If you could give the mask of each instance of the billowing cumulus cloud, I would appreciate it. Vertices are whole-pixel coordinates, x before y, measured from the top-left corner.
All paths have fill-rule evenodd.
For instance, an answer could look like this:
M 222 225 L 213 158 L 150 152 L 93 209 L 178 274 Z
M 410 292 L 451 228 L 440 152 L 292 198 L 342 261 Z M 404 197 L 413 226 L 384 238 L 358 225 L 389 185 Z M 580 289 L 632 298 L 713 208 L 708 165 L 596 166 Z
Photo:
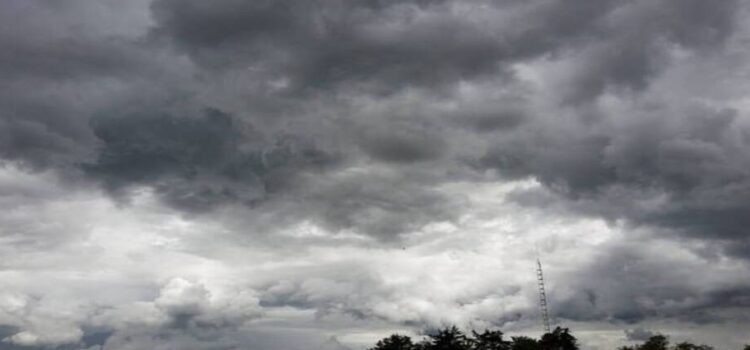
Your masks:
M 450 0 L 318 1 L 40 1 L 7 0 L 0 7 L 0 235 L 0 349 L 147 349 L 360 349 L 394 330 L 418 335 L 440 326 L 499 327 L 513 334 L 538 330 L 533 262 L 537 251 L 548 270 L 552 318 L 579 331 L 586 347 L 609 347 L 684 328 L 729 348 L 747 340 L 730 334 L 748 323 L 750 264 L 750 172 L 749 144 L 750 8 L 743 1 L 454 1 Z

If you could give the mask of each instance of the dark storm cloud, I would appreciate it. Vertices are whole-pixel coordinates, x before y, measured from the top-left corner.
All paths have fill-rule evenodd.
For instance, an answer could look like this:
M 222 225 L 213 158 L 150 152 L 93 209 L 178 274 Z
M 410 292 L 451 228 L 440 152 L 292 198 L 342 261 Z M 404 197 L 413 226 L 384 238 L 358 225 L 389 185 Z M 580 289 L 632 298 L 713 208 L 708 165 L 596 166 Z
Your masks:
M 367 154 L 373 157 L 387 162 L 400 163 L 412 163 L 439 158 L 444 153 L 446 146 L 439 133 L 431 131 L 427 128 L 411 128 L 407 127 L 387 128 L 377 126 L 363 131 L 360 140 L 360 145 Z
M 745 91 L 724 77 L 747 74 L 731 65 L 710 65 L 717 57 L 746 62 L 743 37 L 738 35 L 742 2 L 689 0 L 626 1 L 442 1 L 158 0 L 142 4 L 145 17 L 117 24 L 116 6 L 103 19 L 84 11 L 94 2 L 10 1 L 0 3 L 0 157 L 24 170 L 60 175 L 73 183 L 96 186 L 124 203 L 131 193 L 147 188 L 162 202 L 185 213 L 220 217 L 222 225 L 243 233 L 256 232 L 295 257 L 303 244 L 330 243 L 349 233 L 347 244 L 394 244 L 431 224 L 456 224 L 450 235 L 462 235 L 462 224 L 480 226 L 462 193 L 444 187 L 457 183 L 535 179 L 543 186 L 516 190 L 510 197 L 517 204 L 545 209 L 561 216 L 604 218 L 623 227 L 704 244 L 703 260 L 750 257 L 750 150 L 746 107 L 721 98 Z M 576 290 L 553 299 L 556 315 L 565 319 L 632 323 L 653 318 L 675 318 L 696 323 L 732 321 L 723 313 L 748 307 L 748 286 L 742 282 L 691 284 L 715 271 L 673 270 L 679 262 L 659 260 L 632 247 L 605 247 L 598 262 L 567 277 Z M 443 315 L 427 315 L 419 302 L 406 322 L 390 299 L 411 300 L 409 293 L 383 289 L 384 281 L 349 266 L 344 278 L 302 279 L 266 285 L 260 298 L 263 307 L 298 307 L 415 324 L 444 322 Z M 257 314 L 223 318 L 231 309 L 212 310 L 205 287 L 185 285 L 191 292 L 154 306 L 161 324 L 114 333 L 107 342 L 117 347 L 155 348 L 165 338 L 180 348 L 230 347 L 239 325 Z M 22 246 L 55 248 L 58 241 L 79 240 L 90 231 L 82 223 L 57 220 L 54 225 L 30 225 L 35 215 L 15 215 L 24 202 L 65 197 L 64 193 L 7 188 L 3 199 L 3 231 L 13 232 L 12 254 L 23 253 Z M 480 292 L 456 303 L 452 295 L 426 309 L 494 301 Z M 289 238 L 306 224 L 326 232 L 318 237 Z M 697 70 L 673 67 L 701 63 L 719 78 L 704 80 Z M 495 320 L 523 319 L 518 308 L 508 307 L 512 315 L 481 314 Z M 377 316 L 373 306 L 382 296 L 386 310 Z M 702 91 L 679 90 L 685 84 Z
M 0 156 L 36 169 L 69 167 L 89 155 L 93 139 L 87 123 L 91 113 L 100 105 L 109 103 L 112 97 L 107 91 L 115 90 L 144 75 L 156 76 L 157 67 L 147 51 L 135 40 L 117 34 L 117 21 L 106 21 L 110 13 L 100 12 L 98 16 L 84 16 L 101 5 L 105 10 L 108 5 L 102 2 L 90 8 L 83 2 L 52 3 L 43 1 L 13 1 L 3 2 L 0 19 L 0 87 L 4 90 L 0 100 Z
M 565 84 L 562 87 L 561 96 L 564 101 L 576 103 L 587 102 L 605 92 L 608 87 L 639 91 L 645 89 L 653 78 L 668 65 L 668 53 L 673 43 L 685 49 L 700 52 L 709 52 L 721 46 L 732 33 L 735 21 L 734 17 L 738 2 L 732 1 L 710 4 L 700 1 L 679 1 L 666 0 L 651 2 L 639 2 L 628 4 L 610 4 L 613 8 L 596 21 L 594 27 L 586 33 L 593 34 L 596 39 L 590 38 L 584 45 L 576 44 L 577 50 L 569 53 L 578 60 Z M 605 5 L 591 5 L 601 11 Z
M 88 77 L 126 76 L 134 72 L 148 67 L 142 52 L 132 44 L 120 39 L 97 41 L 88 40 L 84 38 L 62 38 L 54 40 L 47 38 L 41 39 L 37 42 L 25 38 L 0 36 L 0 44 L 4 49 L 0 55 L 0 79 L 25 79 L 34 78 L 63 80 L 68 79 L 84 79 Z
M 420 229 L 424 226 L 437 220 L 452 221 L 457 219 L 462 207 L 466 207 L 466 198 L 460 195 L 448 194 L 436 187 L 441 182 L 427 179 L 431 174 L 420 171 L 406 171 L 402 173 L 375 167 L 360 169 L 341 169 L 327 172 L 324 176 L 312 173 L 301 174 L 301 178 L 276 196 L 271 196 L 265 201 L 252 208 L 250 212 L 230 221 L 239 228 L 255 227 L 261 232 L 278 232 L 301 222 L 311 223 L 332 232 L 349 232 L 366 235 L 390 243 Z M 339 240 L 329 241 L 330 237 L 319 238 L 318 243 L 344 243 Z M 317 240 L 313 237 L 309 237 L 310 243 Z M 288 200 L 291 195 L 296 200 Z
M 522 6 L 515 4 L 484 4 L 485 10 L 498 15 L 515 12 L 525 16 L 524 24 L 513 26 L 473 20 L 457 15 L 457 5 L 449 2 L 412 3 L 407 1 L 376 3 L 354 2 L 317 4 L 292 1 L 252 3 L 222 2 L 207 4 L 158 1 L 153 6 L 157 24 L 152 33 L 155 38 L 170 40 L 200 64 L 211 69 L 256 69 L 268 74 L 266 78 L 286 78 L 292 88 L 326 90 L 351 83 L 375 84 L 382 90 L 396 91 L 402 87 L 414 85 L 428 87 L 500 73 L 503 64 L 547 54 L 582 55 L 580 66 L 575 68 L 562 95 L 563 100 L 588 101 L 603 93 L 608 86 L 642 90 L 668 61 L 669 42 L 697 51 L 719 47 L 732 31 L 735 2 L 708 5 L 700 2 L 678 3 L 671 1 L 622 5 L 616 2 L 545 3 Z M 524 135 L 529 147 L 515 145 L 506 139 L 498 147 L 503 150 L 489 153 L 483 160 L 485 166 L 498 167 L 519 177 L 538 176 L 545 183 L 572 195 L 593 193 L 598 188 L 631 181 L 638 183 L 641 174 L 617 174 L 626 167 L 610 166 L 601 151 L 608 147 L 613 135 L 577 133 L 574 129 L 564 140 L 550 142 L 551 148 L 541 147 L 547 154 L 536 154 L 538 135 Z M 364 151 L 377 159 L 405 164 L 438 158 L 446 148 L 437 135 L 410 132 L 384 120 L 385 132 L 369 131 L 358 141 Z M 466 114 L 465 121 L 482 130 L 511 128 L 521 123 L 523 112 L 493 110 Z M 667 172 L 656 169 L 634 169 L 662 182 Z M 678 169 L 676 176 L 685 175 L 684 169 Z
M 134 185 L 151 186 L 170 204 L 188 210 L 205 210 L 219 204 L 237 202 L 249 205 L 284 187 L 284 183 L 300 169 L 319 169 L 335 164 L 336 157 L 310 146 L 291 140 L 278 140 L 270 145 L 254 144 L 245 137 L 252 137 L 252 132 L 243 133 L 241 126 L 228 115 L 216 109 L 207 109 L 200 117 L 179 117 L 151 111 L 119 116 L 105 116 L 92 120 L 92 128 L 101 145 L 96 162 L 83 165 L 86 173 L 104 183 L 105 187 L 116 193 Z
M 80 15 L 87 9 L 82 2 L 69 2 L 65 4 L 53 4 L 43 1 L 22 1 L 12 0 L 4 3 L 2 14 L 0 14 L 0 46 L 4 47 L 0 55 L 0 77 L 1 81 L 34 79 L 47 80 L 85 79 L 93 77 L 128 75 L 149 66 L 143 51 L 131 40 L 112 35 L 85 30 L 91 28 L 89 21 L 96 21 L 101 19 L 70 18 L 71 12 L 75 15 Z
M 77 114 L 85 111 L 75 101 L 78 88 L 70 88 L 63 83 L 39 84 L 27 81 L 0 80 L 4 92 L 0 98 L 0 156 L 7 160 L 15 161 L 34 168 L 64 167 L 89 152 L 92 139 L 85 121 Z M 15 70 L 12 64 L 8 69 Z
M 511 130 L 520 125 L 527 117 L 523 111 L 510 108 L 495 107 L 497 108 L 490 110 L 469 111 L 464 115 L 459 116 L 457 122 L 467 126 L 479 133 L 507 130 Z
M 320 3 L 294 0 L 250 2 L 224 1 L 209 4 L 198 1 L 156 1 L 153 8 L 158 25 L 154 30 L 154 36 L 173 41 L 202 65 L 220 69 L 231 67 L 264 70 L 273 77 L 287 78 L 294 89 L 325 89 L 346 83 L 371 83 L 377 91 L 390 92 L 401 87 L 435 85 L 478 76 L 485 73 L 493 74 L 498 72 L 497 62 L 504 54 L 497 37 L 490 32 L 450 12 L 446 1 L 333 1 Z
M 589 1 L 534 3 L 523 6 L 512 2 L 480 2 L 468 7 L 477 18 L 471 18 L 460 12 L 463 4 L 449 1 L 325 2 L 321 4 L 302 1 L 266 1 L 247 3 L 228 1 L 205 3 L 162 0 L 153 5 L 157 26 L 153 32 L 156 37 L 173 41 L 201 64 L 215 68 L 237 67 L 266 70 L 272 76 L 290 78 L 292 87 L 304 89 L 327 89 L 344 83 L 367 84 L 385 93 L 407 86 L 433 87 L 461 80 L 501 74 L 504 64 L 549 54 L 582 55 L 580 68 L 576 68 L 562 95 L 565 100 L 584 101 L 596 97 L 609 85 L 641 90 L 663 66 L 668 43 L 673 42 L 686 48 L 700 50 L 719 46 L 732 31 L 736 0 L 710 4 L 699 1 L 682 2 L 670 0 L 624 4 L 616 1 Z
M 242 68 L 263 70 L 271 76 L 289 79 L 292 88 L 313 90 L 355 86 L 373 87 L 375 92 L 391 93 L 410 86 L 436 88 L 462 80 L 481 79 L 485 76 L 503 76 L 506 64 L 523 59 L 555 52 L 590 35 L 587 31 L 598 26 L 598 21 L 616 6 L 616 2 L 602 1 L 595 4 L 580 1 L 573 4 L 546 3 L 523 6 L 514 3 L 478 2 L 472 6 L 450 1 L 393 1 L 377 2 L 361 1 L 312 3 L 304 1 L 267 1 L 248 3 L 225 1 L 208 4 L 197 2 L 179 2 L 166 0 L 154 2 L 153 8 L 158 25 L 153 32 L 155 38 L 171 40 L 200 64 L 215 69 Z M 523 20 L 505 18 L 517 12 Z M 466 17 L 473 13 L 477 18 Z
M 668 61 L 669 43 L 697 52 L 719 47 L 732 32 L 735 1 L 712 4 L 670 1 L 621 3 L 613 1 L 558 3 L 415 1 L 357 1 L 313 3 L 308 1 L 210 2 L 158 0 L 150 5 L 154 23 L 146 38 L 82 35 L 71 25 L 28 28 L 28 39 L 10 30 L 2 38 L 12 49 L 4 52 L 0 72 L 16 81 L 2 125 L 4 158 L 41 167 L 73 167 L 82 163 L 84 172 L 115 193 L 137 186 L 151 187 L 169 203 L 186 210 L 202 210 L 224 203 L 254 203 L 288 187 L 304 188 L 295 173 L 328 168 L 338 152 L 356 160 L 360 152 L 379 162 L 406 165 L 431 161 L 437 167 L 452 169 L 457 141 L 447 143 L 446 123 L 480 134 L 515 129 L 526 124 L 534 131 L 526 105 L 498 103 L 461 104 L 461 111 L 434 112 L 421 105 L 395 119 L 373 113 L 363 116 L 351 107 L 351 100 L 317 99 L 285 92 L 297 90 L 342 93 L 355 98 L 361 92 L 378 101 L 407 87 L 439 88 L 449 100 L 455 83 L 494 80 L 513 88 L 512 64 L 540 58 L 580 57 L 561 99 L 570 94 L 578 102 L 594 99 L 610 85 L 642 90 Z M 710 170 L 723 146 L 679 140 L 661 146 L 660 159 L 629 144 L 639 130 L 592 132 L 572 130 L 558 141 L 541 132 L 505 134 L 480 161 L 479 167 L 497 168 L 514 177 L 534 176 L 570 195 L 588 194 L 619 183 L 663 187 L 676 194 L 690 193 L 716 174 Z M 237 132 L 235 122 L 220 121 L 218 116 L 176 117 L 162 105 L 203 94 L 198 81 L 178 86 L 179 79 L 164 85 L 164 99 L 144 97 L 132 79 L 169 71 L 147 54 L 166 41 L 197 63 L 197 78 L 206 83 L 245 71 L 248 79 L 268 82 L 265 88 L 244 90 L 256 103 L 260 116 L 228 117 L 259 128 L 255 136 Z M 356 222 L 394 222 L 394 228 L 377 228 L 377 232 L 403 230 L 405 205 L 440 201 L 439 197 L 404 201 L 385 189 L 375 200 L 363 190 L 348 190 L 354 209 L 339 210 L 336 205 L 320 214 L 332 227 L 349 227 Z M 109 80 L 125 86 L 113 96 L 101 96 L 95 105 L 76 103 L 75 94 L 55 96 L 59 100 L 41 101 L 32 91 L 61 80 L 77 84 Z M 335 130 L 311 120 L 300 126 L 283 122 L 317 103 L 329 103 L 318 114 L 348 114 Z M 680 213 L 690 209 L 707 219 L 701 223 L 726 220 L 695 203 L 689 208 L 638 221 L 681 223 Z M 688 175 L 685 157 L 699 153 L 707 174 Z M 334 149 L 321 150 L 315 142 L 296 140 L 309 131 L 333 141 Z M 435 182 L 410 181 L 405 193 L 426 194 Z M 118 110 L 124 105 L 143 103 L 145 110 L 127 114 Z M 438 220 L 446 219 L 444 210 L 417 210 Z M 316 193 L 319 198 L 339 198 L 336 194 Z M 30 16 L 18 3 L 12 3 L 17 12 Z M 166 81 L 169 75 L 153 75 Z M 666 135 L 652 134 L 657 141 Z
M 634 223 L 674 229 L 696 237 L 713 238 L 728 244 L 728 250 L 738 254 L 746 254 L 748 221 L 746 213 L 750 210 L 750 173 L 746 170 L 750 160 L 748 156 L 747 125 L 738 120 L 737 111 L 695 107 L 677 111 L 659 108 L 651 111 L 634 111 L 639 121 L 623 128 L 583 127 L 579 129 L 533 130 L 506 138 L 500 142 L 481 159 L 480 165 L 498 169 L 503 176 L 516 177 L 533 176 L 553 191 L 570 199 L 580 210 L 613 219 L 625 218 Z M 521 194 L 517 200 L 533 205 L 546 205 L 544 200 L 538 201 Z M 647 199 L 664 195 L 662 199 L 647 206 Z M 637 113 L 650 114 L 645 117 Z

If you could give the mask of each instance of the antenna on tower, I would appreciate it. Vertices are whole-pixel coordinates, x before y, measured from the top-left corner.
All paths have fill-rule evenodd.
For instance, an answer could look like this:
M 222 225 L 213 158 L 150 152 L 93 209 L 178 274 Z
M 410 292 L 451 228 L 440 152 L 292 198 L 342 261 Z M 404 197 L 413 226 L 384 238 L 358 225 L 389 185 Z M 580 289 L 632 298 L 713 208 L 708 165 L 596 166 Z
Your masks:
M 538 256 L 536 260 L 537 264 L 537 269 L 536 269 L 538 285 L 539 295 L 539 301 L 541 314 L 543 322 L 544 333 L 550 333 L 550 327 L 548 310 L 547 303 L 546 293 L 545 289 L 543 276 L 542 267 L 539 257 Z

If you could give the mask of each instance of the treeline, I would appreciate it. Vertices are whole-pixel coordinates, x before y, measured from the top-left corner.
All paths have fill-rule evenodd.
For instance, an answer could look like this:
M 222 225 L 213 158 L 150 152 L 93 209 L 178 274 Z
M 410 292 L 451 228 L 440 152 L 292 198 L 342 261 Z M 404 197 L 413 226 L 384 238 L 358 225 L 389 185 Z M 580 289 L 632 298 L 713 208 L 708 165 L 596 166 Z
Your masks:
M 395 334 L 381 340 L 368 350 L 579 350 L 578 341 L 568 328 L 558 327 L 553 331 L 544 335 L 539 339 L 523 336 L 511 337 L 507 340 L 501 331 L 486 330 L 482 333 L 472 332 L 468 335 L 454 326 L 435 332 L 416 342 L 407 336 Z M 654 335 L 642 344 L 621 347 L 617 350 L 715 350 L 711 347 L 706 345 L 700 345 L 684 342 L 670 346 L 668 338 L 662 335 Z M 750 345 L 746 345 L 743 350 L 750 350 Z
M 666 336 L 662 335 L 653 335 L 644 343 L 632 346 L 624 346 L 619 348 L 618 350 L 714 350 L 713 347 L 706 345 L 698 345 L 688 342 L 677 343 L 671 346 Z M 745 345 L 744 350 L 750 350 L 750 345 Z
M 576 338 L 570 333 L 569 329 L 557 327 L 553 332 L 545 334 L 539 340 L 524 336 L 512 337 L 507 340 L 501 331 L 485 330 L 482 334 L 473 331 L 469 336 L 453 326 L 429 335 L 424 339 L 418 342 L 413 342 L 411 338 L 407 336 L 395 334 L 381 340 L 369 350 L 537 350 L 546 349 L 569 350 L 578 350 L 578 343 Z

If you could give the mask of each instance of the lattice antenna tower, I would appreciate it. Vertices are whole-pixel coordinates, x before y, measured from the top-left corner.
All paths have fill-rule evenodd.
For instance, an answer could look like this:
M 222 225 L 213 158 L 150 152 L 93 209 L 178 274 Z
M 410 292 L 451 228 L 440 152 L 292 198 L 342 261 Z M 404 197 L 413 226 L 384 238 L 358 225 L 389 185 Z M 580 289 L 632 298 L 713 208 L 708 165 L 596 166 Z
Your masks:
M 537 269 L 536 269 L 538 285 L 539 295 L 539 300 L 540 310 L 542 318 L 543 323 L 544 333 L 550 333 L 550 326 L 548 310 L 546 294 L 541 263 L 539 258 L 537 256 Z

